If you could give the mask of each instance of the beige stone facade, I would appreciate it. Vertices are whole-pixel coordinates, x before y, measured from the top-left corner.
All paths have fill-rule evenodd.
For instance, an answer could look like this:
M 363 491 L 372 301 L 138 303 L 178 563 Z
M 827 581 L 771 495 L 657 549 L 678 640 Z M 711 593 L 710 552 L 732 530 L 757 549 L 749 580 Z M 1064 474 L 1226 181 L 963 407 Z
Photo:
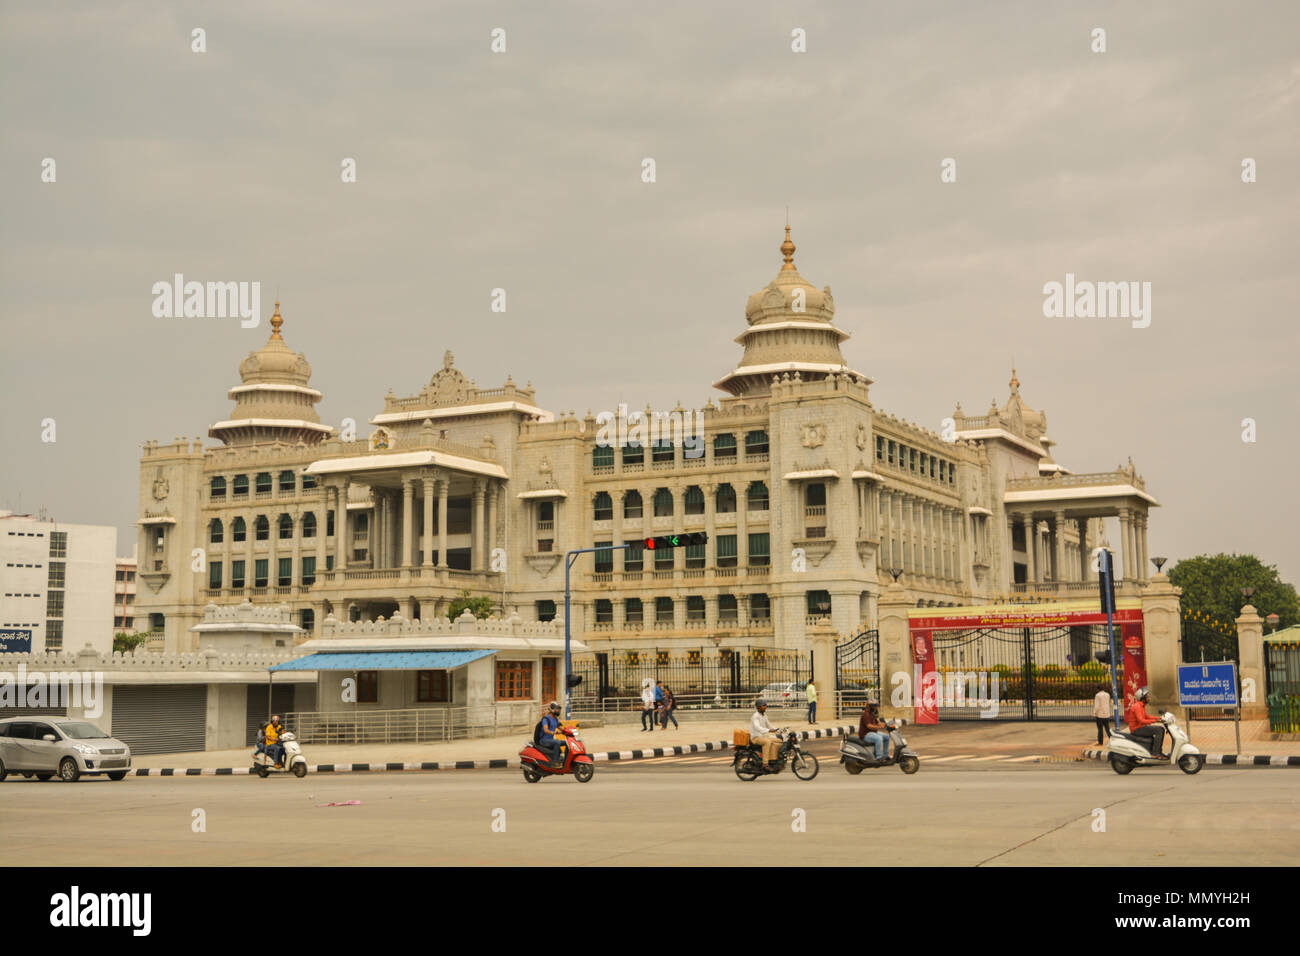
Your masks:
M 450 352 L 425 386 L 405 399 L 388 395 L 362 438 L 319 423 L 310 366 L 283 343 L 278 302 L 270 342 L 242 362 L 232 417 L 209 428 L 217 448 L 186 440 L 146 443 L 141 461 L 139 618 L 161 634 L 168 651 L 189 651 L 206 604 L 287 605 L 309 635 L 331 614 L 340 621 L 439 617 L 463 590 L 490 597 L 505 614 L 541 621 L 564 612 L 564 551 L 704 530 L 709 544 L 687 549 L 583 555 L 573 567 L 572 632 L 592 648 L 809 647 L 812 624 L 826 619 L 841 634 L 877 623 L 877 598 L 897 570 L 910 595 L 925 605 L 984 603 L 1007 594 L 1077 596 L 1096 588 L 1090 554 L 1101 538 L 1100 518 L 1119 517 L 1123 540 L 1115 549 L 1129 589 L 1145 579 L 1147 514 L 1157 504 L 1131 463 L 1112 472 L 1075 474 L 1056 463 L 1045 415 L 1024 403 L 1014 371 L 1007 401 L 976 417 L 957 410 L 936 432 L 875 408 L 869 397 L 870 378 L 844 365 L 830 288 L 817 289 L 799 275 L 788 228 L 778 277 L 747 300 L 739 363 L 713 385 L 723 394 L 700 409 L 646 410 L 647 420 L 699 421 L 702 443 L 672 440 L 654 447 L 607 441 L 609 414 L 550 413 L 538 405 L 532 385 L 479 388 L 458 369 Z

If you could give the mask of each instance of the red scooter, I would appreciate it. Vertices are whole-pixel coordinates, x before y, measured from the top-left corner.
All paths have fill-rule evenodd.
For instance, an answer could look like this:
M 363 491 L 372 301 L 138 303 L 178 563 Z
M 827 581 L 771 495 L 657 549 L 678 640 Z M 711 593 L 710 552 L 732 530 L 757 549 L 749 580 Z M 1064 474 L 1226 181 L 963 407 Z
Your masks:
M 561 726 L 560 731 L 565 736 L 562 745 L 564 751 L 562 764 L 552 764 L 548 755 L 533 741 L 529 741 L 519 755 L 524 779 L 531 784 L 537 782 L 545 776 L 571 774 L 581 783 L 589 782 L 594 774 L 594 763 L 581 741 L 576 726 Z

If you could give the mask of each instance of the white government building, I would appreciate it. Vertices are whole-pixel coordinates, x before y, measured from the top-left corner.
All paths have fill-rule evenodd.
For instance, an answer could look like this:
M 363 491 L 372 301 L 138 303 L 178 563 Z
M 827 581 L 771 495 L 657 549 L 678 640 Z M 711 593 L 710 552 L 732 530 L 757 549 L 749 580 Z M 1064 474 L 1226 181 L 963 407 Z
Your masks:
M 956 407 L 947 437 L 880 410 L 869 399 L 870 378 L 844 364 L 830 287 L 815 288 L 796 270 L 788 226 L 778 274 L 746 302 L 739 363 L 713 384 L 722 394 L 702 407 L 703 446 L 604 442 L 603 418 L 545 411 L 530 384 L 479 388 L 456 368 L 450 352 L 426 384 L 409 397 L 386 396 L 364 440 L 346 441 L 314 411 L 322 393 L 310 386 L 311 365 L 285 344 L 278 302 L 268 343 L 242 361 L 230 416 L 209 426 L 210 446 L 197 439 L 145 443 L 141 461 L 137 622 L 169 653 L 194 651 L 205 605 L 287 605 L 306 637 L 321 637 L 323 622 L 433 619 L 465 590 L 491 598 L 505 616 L 545 622 L 563 614 L 564 551 L 679 532 L 707 531 L 708 545 L 647 553 L 639 547 L 580 559 L 574 568 L 573 635 L 591 648 L 699 648 L 706 638 L 716 646 L 807 649 L 809 621 L 824 616 L 843 634 L 874 623 L 876 597 L 900 568 L 903 582 L 922 606 L 982 603 L 1011 592 L 1067 596 L 1096 590 L 1087 554 L 1102 537 L 1101 518 L 1118 518 L 1122 540 L 1116 548 L 1128 589 L 1147 578 L 1147 512 L 1157 504 L 1132 465 L 1101 473 L 1075 473 L 1056 463 L 1045 415 L 1026 406 L 1013 370 L 1008 400 L 973 416 Z M 203 571 L 192 570 L 194 549 L 204 549 Z

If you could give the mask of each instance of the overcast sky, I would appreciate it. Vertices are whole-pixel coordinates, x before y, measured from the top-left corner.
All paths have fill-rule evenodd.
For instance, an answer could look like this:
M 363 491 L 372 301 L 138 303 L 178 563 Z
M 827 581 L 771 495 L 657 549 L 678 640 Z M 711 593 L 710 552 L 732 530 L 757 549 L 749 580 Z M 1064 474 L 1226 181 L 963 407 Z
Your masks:
M 140 443 L 202 434 L 229 414 L 240 359 L 266 341 L 273 298 L 281 297 L 287 343 L 311 361 L 324 422 L 379 412 L 385 392 L 415 394 L 453 349 L 458 367 L 484 387 L 531 380 L 549 410 L 703 404 L 739 356 L 746 298 L 777 274 L 787 204 L 802 275 L 833 290 L 848 364 L 874 379 L 874 405 L 937 430 L 958 400 L 971 415 L 1005 399 L 1013 356 L 1027 404 L 1046 411 L 1059 462 L 1077 472 L 1110 470 L 1131 456 L 1162 505 L 1150 518 L 1150 555 L 1251 552 L 1300 580 L 1298 301 L 1300 6 L 1280 3 L 463 3 L 2 3 L 0 317 L 2 332 L 0 505 L 119 529 L 119 553 L 134 545 Z M 250 330 L 229 319 L 155 319 L 151 286 L 177 273 L 196 280 L 261 281 L 264 322 Z M 1152 320 L 1044 318 L 1044 283 L 1079 280 L 1151 282 Z M 508 313 L 488 310 L 494 287 L 507 289 Z M 357 159 L 357 183 L 339 181 L 344 157 Z M 943 158 L 957 160 L 957 183 L 939 181 Z M 507 53 L 490 52 L 495 27 L 506 30 Z M 191 52 L 193 28 L 205 29 L 207 53 Z M 44 158 L 56 160 L 57 182 L 40 182 Z M 793 29 L 806 30 L 807 53 L 791 52 Z M 640 181 L 645 157 L 656 160 L 657 183 Z M 57 442 L 41 442 L 43 419 L 56 419 Z M 1242 442 L 1242 419 L 1257 421 L 1257 442 Z M 1242 183 L 1244 158 L 1256 160 L 1258 182 Z M 1096 27 L 1106 29 L 1106 52 L 1091 51 Z

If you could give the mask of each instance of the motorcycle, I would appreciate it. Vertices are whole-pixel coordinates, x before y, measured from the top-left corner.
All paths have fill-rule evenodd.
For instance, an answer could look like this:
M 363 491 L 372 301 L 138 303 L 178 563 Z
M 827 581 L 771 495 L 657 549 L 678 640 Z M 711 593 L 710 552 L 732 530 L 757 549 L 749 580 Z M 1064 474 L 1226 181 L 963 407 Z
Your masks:
M 919 756 L 907 746 L 906 740 L 902 737 L 899 724 L 894 721 L 886 721 L 891 744 L 890 755 L 881 761 L 876 760 L 873 746 L 864 743 L 858 738 L 846 734 L 841 743 L 840 752 L 840 761 L 850 775 L 860 774 L 863 770 L 896 765 L 906 774 L 915 774 L 919 768 Z
M 560 730 L 565 738 L 562 745 L 564 752 L 561 762 L 557 765 L 552 763 L 548 754 L 539 747 L 536 741 L 530 740 L 520 752 L 521 769 L 524 779 L 530 783 L 536 783 L 545 776 L 572 774 L 581 784 L 590 781 L 594 775 L 594 760 L 586 751 L 575 726 L 562 726 Z
M 298 778 L 306 777 L 308 770 L 308 765 L 294 734 L 290 732 L 285 732 L 279 736 L 278 742 L 283 746 L 284 752 L 281 764 L 276 765 L 268 753 L 260 748 L 253 756 L 253 771 L 263 779 L 274 773 L 292 772 Z
M 819 771 L 818 759 L 813 755 L 802 751 L 799 746 L 797 733 L 791 733 L 788 728 L 780 728 L 774 734 L 783 742 L 777 753 L 775 767 L 768 767 L 763 758 L 763 748 L 761 744 L 752 743 L 735 745 L 735 755 L 732 766 L 737 777 L 744 781 L 752 781 L 760 776 L 780 773 L 788 762 L 796 777 L 802 780 L 812 780 Z
M 1139 766 L 1177 765 L 1183 772 L 1190 775 L 1199 772 L 1205 762 L 1205 757 L 1190 741 L 1172 713 L 1166 712 L 1159 717 L 1167 730 L 1171 745 L 1169 757 L 1152 753 L 1142 739 L 1118 730 L 1112 734 L 1109 746 L 1109 761 L 1112 768 L 1117 774 L 1126 775 Z

